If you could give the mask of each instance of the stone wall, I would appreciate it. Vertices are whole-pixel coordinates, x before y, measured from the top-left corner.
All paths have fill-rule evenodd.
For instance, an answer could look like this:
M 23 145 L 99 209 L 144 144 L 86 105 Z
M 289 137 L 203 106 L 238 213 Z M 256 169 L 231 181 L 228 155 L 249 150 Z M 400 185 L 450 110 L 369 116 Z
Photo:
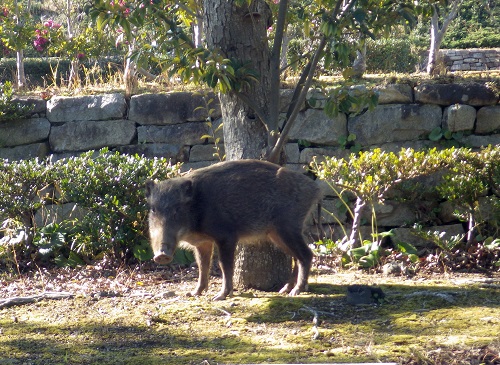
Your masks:
M 26 99 L 21 102 L 35 104 L 34 115 L 28 119 L 0 123 L 0 158 L 15 160 L 53 155 L 55 159 L 78 154 L 83 151 L 105 147 L 127 153 L 137 153 L 148 157 L 159 156 L 170 158 L 175 162 L 184 162 L 184 169 L 201 167 L 216 162 L 213 139 L 200 138 L 213 132 L 205 122 L 210 107 L 215 129 L 221 118 L 220 108 L 208 101 L 217 98 L 213 95 L 202 96 L 184 92 L 165 94 L 146 94 L 133 96 L 128 104 L 122 94 L 72 97 L 55 96 L 47 102 L 40 99 Z M 285 148 L 289 167 L 300 169 L 315 156 L 346 156 L 350 152 L 340 141 L 353 133 L 357 142 L 365 149 L 377 147 L 395 152 L 402 147 L 425 148 L 443 146 L 443 141 L 430 141 L 429 134 L 437 127 L 454 132 L 463 132 L 458 142 L 465 146 L 476 148 L 489 145 L 500 145 L 500 108 L 498 93 L 482 84 L 423 84 L 413 87 L 406 84 L 392 84 L 379 89 L 379 106 L 358 116 L 342 114 L 330 119 L 319 107 L 322 96 L 313 91 L 315 109 L 306 103 L 298 117 L 297 124 L 290 132 L 290 141 Z M 443 225 L 439 229 L 454 235 L 464 231 L 462 225 L 450 214 L 444 214 L 451 209 L 436 201 L 405 204 L 387 200 L 385 205 L 376 207 L 379 226 L 390 228 L 404 241 L 410 229 L 402 227 L 418 221 L 422 214 L 422 210 L 443 212 L 439 218 Z M 324 207 L 337 213 L 336 218 L 324 213 L 323 220 L 329 232 L 339 221 L 349 226 L 349 217 L 338 209 L 339 202 L 334 193 L 325 189 Z M 286 105 L 291 96 L 291 90 L 283 90 L 281 104 Z
M 451 71 L 475 71 L 496 70 L 500 70 L 500 48 L 493 48 L 491 49 L 444 49 L 440 50 L 440 54 L 443 58 L 446 67 Z

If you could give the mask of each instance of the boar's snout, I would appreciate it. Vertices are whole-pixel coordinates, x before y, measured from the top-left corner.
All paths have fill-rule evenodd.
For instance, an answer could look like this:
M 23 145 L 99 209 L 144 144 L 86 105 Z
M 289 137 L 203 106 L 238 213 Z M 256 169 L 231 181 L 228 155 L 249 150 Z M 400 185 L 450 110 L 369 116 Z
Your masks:
M 164 265 L 169 263 L 172 261 L 173 257 L 162 252 L 160 253 L 155 255 L 153 259 L 155 263 L 162 265 Z

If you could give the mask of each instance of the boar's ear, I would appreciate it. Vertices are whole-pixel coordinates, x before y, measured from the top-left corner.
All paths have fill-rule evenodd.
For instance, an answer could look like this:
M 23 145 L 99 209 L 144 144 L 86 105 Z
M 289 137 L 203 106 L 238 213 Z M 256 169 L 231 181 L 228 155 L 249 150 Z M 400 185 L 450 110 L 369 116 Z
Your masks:
M 151 195 L 153 189 L 155 185 L 154 181 L 150 180 L 147 180 L 145 183 L 145 194 L 146 198 L 149 198 Z
M 193 187 L 192 182 L 191 180 L 187 180 L 183 182 L 180 187 L 181 188 L 181 192 L 182 200 L 186 202 L 187 201 L 191 200 L 191 199 L 193 195 Z

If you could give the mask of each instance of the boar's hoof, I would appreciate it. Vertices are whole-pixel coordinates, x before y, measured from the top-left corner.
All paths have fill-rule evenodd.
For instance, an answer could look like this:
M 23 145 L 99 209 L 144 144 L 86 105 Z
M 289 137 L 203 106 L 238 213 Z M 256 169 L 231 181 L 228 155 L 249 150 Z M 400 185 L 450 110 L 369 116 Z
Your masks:
M 233 291 L 232 290 L 228 293 L 226 293 L 223 289 L 222 291 L 218 293 L 215 297 L 212 298 L 213 301 L 225 300 L 227 296 L 231 296 L 233 295 Z
M 300 294 L 301 292 L 308 291 L 308 285 L 307 285 L 303 287 L 296 286 L 289 292 L 289 296 L 296 296 Z
M 287 283 L 279 292 L 280 294 L 289 293 L 293 290 L 292 289 L 293 284 L 289 283 Z
M 192 297 L 201 296 L 203 291 L 204 291 L 205 288 L 201 288 L 197 287 L 196 289 L 186 294 L 187 296 Z
M 211 299 L 214 301 L 224 300 L 226 299 L 226 295 L 222 294 L 219 294 L 215 296 Z

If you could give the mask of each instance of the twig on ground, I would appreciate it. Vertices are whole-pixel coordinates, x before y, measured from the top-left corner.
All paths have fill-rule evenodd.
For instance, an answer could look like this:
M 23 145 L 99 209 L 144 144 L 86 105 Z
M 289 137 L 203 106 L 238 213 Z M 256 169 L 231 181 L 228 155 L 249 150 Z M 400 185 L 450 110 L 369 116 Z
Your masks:
M 334 314 L 329 312 L 319 311 L 311 307 L 307 306 L 304 306 L 298 310 L 301 311 L 306 311 L 312 314 L 313 314 L 313 321 L 312 319 L 313 327 L 312 329 L 313 333 L 312 339 L 315 340 L 319 338 L 320 337 L 320 333 L 319 332 L 318 327 L 320 324 L 319 315 L 333 316 Z
M 46 292 L 37 295 L 22 297 L 13 297 L 0 300 L 0 308 L 4 308 L 19 305 L 27 304 L 36 302 L 40 301 L 44 299 L 50 299 L 54 300 L 72 298 L 74 297 L 74 294 L 67 292 Z

